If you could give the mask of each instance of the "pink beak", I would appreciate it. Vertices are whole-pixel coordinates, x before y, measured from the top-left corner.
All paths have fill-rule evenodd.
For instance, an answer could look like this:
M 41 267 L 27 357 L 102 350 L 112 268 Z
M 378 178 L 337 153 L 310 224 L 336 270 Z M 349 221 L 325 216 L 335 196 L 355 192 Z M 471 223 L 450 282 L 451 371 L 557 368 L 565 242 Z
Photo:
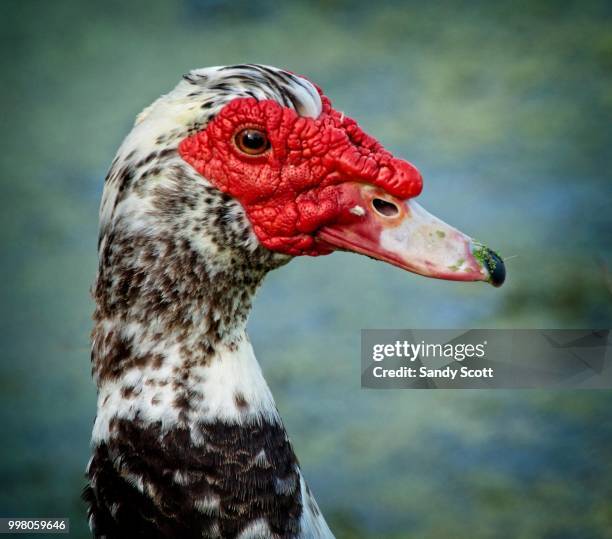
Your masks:
M 400 200 L 380 188 L 367 184 L 349 182 L 339 185 L 341 206 L 345 209 L 337 222 L 319 229 L 317 239 L 335 249 L 356 252 L 387 262 L 414 273 L 433 278 L 462 281 L 486 281 L 496 286 L 501 286 L 505 279 L 505 267 L 501 258 L 493 251 L 430 214 L 412 199 Z

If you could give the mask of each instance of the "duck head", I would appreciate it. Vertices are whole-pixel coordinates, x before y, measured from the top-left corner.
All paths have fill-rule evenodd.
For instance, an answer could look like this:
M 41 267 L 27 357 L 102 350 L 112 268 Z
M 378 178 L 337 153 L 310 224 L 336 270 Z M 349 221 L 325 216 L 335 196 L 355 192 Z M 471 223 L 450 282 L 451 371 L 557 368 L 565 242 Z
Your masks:
M 283 70 L 259 65 L 242 65 L 194 70 L 170 93 L 160 98 L 141 114 L 119 152 L 107 179 L 101 213 L 102 236 L 120 220 L 147 232 L 152 230 L 176 241 L 189 241 L 191 247 L 209 261 L 211 248 L 217 256 L 214 263 L 242 259 L 270 269 L 298 256 L 320 256 L 340 250 L 362 254 L 428 277 L 462 281 L 484 281 L 500 286 L 506 277 L 503 261 L 496 253 L 425 211 L 415 200 L 424 187 L 421 175 L 414 165 L 391 154 L 375 139 L 363 131 L 355 121 L 336 110 L 318 87 L 304 78 Z

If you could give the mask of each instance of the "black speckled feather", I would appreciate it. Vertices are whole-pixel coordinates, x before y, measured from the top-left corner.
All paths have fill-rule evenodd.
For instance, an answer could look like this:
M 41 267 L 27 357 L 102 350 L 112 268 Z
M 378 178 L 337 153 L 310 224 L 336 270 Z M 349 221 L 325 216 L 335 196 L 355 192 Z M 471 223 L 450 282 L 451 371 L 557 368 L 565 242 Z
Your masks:
M 204 446 L 193 446 L 189 429 L 172 429 L 164 434 L 160 426 L 123 420 L 114 420 L 111 425 L 113 440 L 97 447 L 88 470 L 90 484 L 83 495 L 89 503 L 95 537 L 119 538 L 138 537 L 157 538 L 236 537 L 254 520 L 265 518 L 276 537 L 289 539 L 297 536 L 302 509 L 297 462 L 283 427 L 279 425 L 267 424 L 246 427 L 219 423 L 199 426 Z

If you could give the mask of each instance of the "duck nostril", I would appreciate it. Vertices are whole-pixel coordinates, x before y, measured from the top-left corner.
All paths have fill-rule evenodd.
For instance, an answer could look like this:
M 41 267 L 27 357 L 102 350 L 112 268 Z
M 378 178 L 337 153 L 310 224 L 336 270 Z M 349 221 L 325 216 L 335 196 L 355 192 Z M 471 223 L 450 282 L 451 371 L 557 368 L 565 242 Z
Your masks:
M 399 213 L 399 209 L 394 203 L 378 198 L 374 198 L 372 201 L 372 205 L 375 211 L 382 216 L 387 217 L 396 217 Z

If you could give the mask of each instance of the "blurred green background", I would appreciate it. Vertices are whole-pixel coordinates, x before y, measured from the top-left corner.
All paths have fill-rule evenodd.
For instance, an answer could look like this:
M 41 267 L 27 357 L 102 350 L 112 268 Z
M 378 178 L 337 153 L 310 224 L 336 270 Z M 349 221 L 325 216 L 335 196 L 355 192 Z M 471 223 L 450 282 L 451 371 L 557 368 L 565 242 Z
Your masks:
M 4 0 L 0 5 L 1 57 L 0 250 L 0 355 L 0 516 L 70 516 L 74 537 L 88 536 L 80 492 L 95 408 L 95 389 L 89 377 L 90 288 L 96 267 L 97 210 L 105 172 L 137 113 L 193 67 L 246 62 L 268 63 L 305 74 L 323 87 L 337 107 L 356 119 L 393 152 L 414 162 L 426 177 L 422 201 L 427 209 L 506 255 L 509 277 L 503 288 L 427 280 L 348 253 L 296 261 L 269 276 L 257 299 L 250 324 L 251 337 L 313 491 L 338 538 L 442 538 L 583 539 L 612 537 L 612 397 L 608 391 L 370 391 L 360 390 L 359 328 L 564 328 L 611 327 L 612 197 L 612 8 L 610 2 L 517 1 L 513 2 L 361 2 L 344 0 L 303 2 L 193 0 L 108 2 Z

